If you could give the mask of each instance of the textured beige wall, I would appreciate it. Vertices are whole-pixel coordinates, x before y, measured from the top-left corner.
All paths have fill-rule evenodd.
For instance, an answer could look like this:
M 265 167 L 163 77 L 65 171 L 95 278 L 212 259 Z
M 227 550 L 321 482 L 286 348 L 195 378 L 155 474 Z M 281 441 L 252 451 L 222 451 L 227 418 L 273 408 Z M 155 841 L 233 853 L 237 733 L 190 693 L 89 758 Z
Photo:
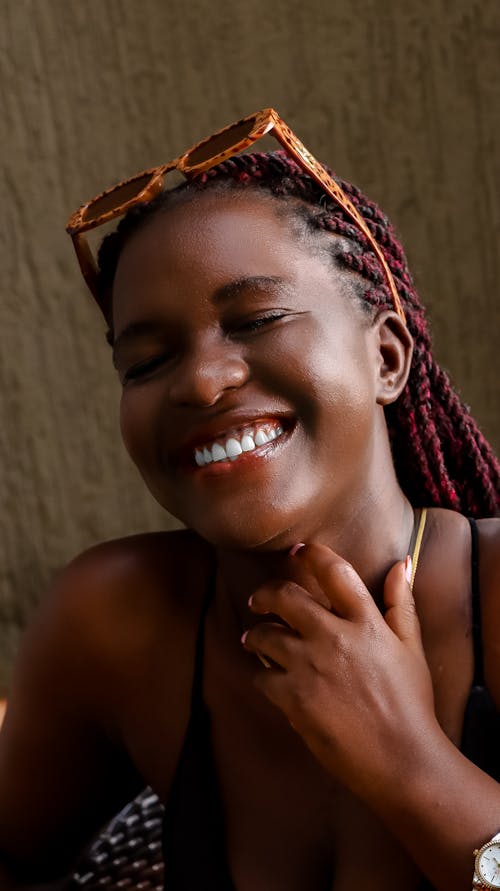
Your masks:
M 499 227 L 500 3 L 492 0 L 204 0 L 0 0 L 2 148 L 7 151 L 2 181 L 1 310 L 0 380 L 2 404 L 0 432 L 2 512 L 0 522 L 0 691 L 6 684 L 19 630 L 54 570 L 81 549 L 99 540 L 168 522 L 143 489 L 120 444 L 117 428 L 118 387 L 111 368 L 100 319 L 79 279 L 64 223 L 78 203 L 122 177 L 174 155 L 191 142 L 236 118 L 266 105 L 274 105 L 313 151 L 380 201 L 399 227 L 432 317 L 438 356 L 455 377 L 488 435 L 500 444 L 497 398 Z

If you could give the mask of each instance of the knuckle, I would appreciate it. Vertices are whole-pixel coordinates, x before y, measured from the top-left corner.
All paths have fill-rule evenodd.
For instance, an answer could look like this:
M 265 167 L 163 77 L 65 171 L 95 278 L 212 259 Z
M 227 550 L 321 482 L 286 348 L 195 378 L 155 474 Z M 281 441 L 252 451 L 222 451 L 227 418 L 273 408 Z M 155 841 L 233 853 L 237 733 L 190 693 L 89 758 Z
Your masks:
M 332 564 L 329 570 L 330 577 L 333 583 L 339 584 L 343 587 L 349 587 L 354 595 L 360 600 L 366 601 L 366 590 L 360 579 L 358 574 L 352 564 L 343 560 L 339 560 Z
M 346 576 L 350 577 L 351 575 L 356 574 L 353 565 L 348 561 L 342 558 L 337 555 L 333 555 L 329 565 L 329 569 L 332 573 L 336 573 L 342 576 Z
M 406 601 L 405 608 L 408 614 L 414 617 L 417 617 L 417 613 L 415 601 L 413 599 Z
M 352 651 L 345 638 L 341 638 L 333 644 L 331 651 L 332 661 L 334 660 L 337 673 L 342 674 L 346 669 L 349 670 L 352 665 Z
M 315 648 L 309 648 L 303 655 L 304 664 L 304 668 L 307 673 L 308 677 L 313 679 L 320 674 L 320 670 L 318 657 Z
M 261 624 L 255 626 L 248 630 L 246 637 L 246 644 L 251 648 L 257 648 L 262 645 L 265 639 L 265 632 Z
M 307 712 L 307 705 L 309 697 L 307 695 L 303 684 L 299 683 L 289 684 L 287 691 L 286 700 L 287 710 L 297 718 L 299 718 Z
M 419 622 L 416 607 L 414 601 L 407 601 L 402 608 L 402 612 L 404 617 L 408 622 L 414 624 Z
M 283 602 L 297 596 L 298 588 L 297 584 L 290 580 L 283 580 L 262 587 L 256 590 L 252 596 L 252 606 L 261 612 L 273 612 Z
M 373 615 L 370 613 L 366 613 L 360 617 L 360 621 L 366 633 L 369 633 L 374 640 L 378 640 L 382 632 L 380 623 L 379 614 Z
M 277 599 L 281 602 L 282 601 L 286 601 L 297 597 L 299 589 L 296 583 L 290 580 L 285 580 L 278 585 L 276 592 Z

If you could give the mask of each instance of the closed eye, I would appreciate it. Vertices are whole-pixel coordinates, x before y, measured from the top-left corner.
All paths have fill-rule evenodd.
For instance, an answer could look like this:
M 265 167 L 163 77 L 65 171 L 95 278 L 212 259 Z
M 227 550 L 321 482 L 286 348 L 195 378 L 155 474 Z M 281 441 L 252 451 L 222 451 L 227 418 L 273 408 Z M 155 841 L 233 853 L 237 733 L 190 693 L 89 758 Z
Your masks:
M 233 326 L 233 331 L 245 333 L 253 333 L 258 331 L 285 317 L 286 313 L 281 312 L 279 313 L 272 313 L 249 319 L 243 322 L 239 322 Z
M 165 352 L 132 366 L 124 373 L 123 378 L 124 382 L 134 381 L 147 376 L 155 371 L 165 363 L 170 358 L 171 354 Z

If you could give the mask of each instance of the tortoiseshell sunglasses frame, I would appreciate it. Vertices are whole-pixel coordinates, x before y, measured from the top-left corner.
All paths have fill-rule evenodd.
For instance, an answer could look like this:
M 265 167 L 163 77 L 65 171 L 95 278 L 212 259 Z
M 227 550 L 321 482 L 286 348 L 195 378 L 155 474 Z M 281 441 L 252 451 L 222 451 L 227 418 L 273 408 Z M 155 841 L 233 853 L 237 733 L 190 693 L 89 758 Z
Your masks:
M 172 170 L 180 171 L 189 179 L 243 151 L 267 134 L 274 136 L 301 168 L 316 181 L 333 201 L 340 206 L 367 239 L 381 266 L 391 295 L 395 311 L 405 322 L 405 317 L 394 279 L 381 249 L 375 240 L 366 223 L 345 193 L 272 108 L 267 108 L 233 123 L 201 141 L 170 162 L 144 171 L 106 190 L 82 206 L 70 217 L 66 229 L 71 236 L 82 274 L 92 294 L 102 310 L 101 296 L 98 289 L 97 264 L 84 233 L 103 224 L 125 213 L 135 205 L 152 200 L 162 189 L 165 175 Z M 135 183 L 140 185 L 137 192 L 120 203 L 113 205 L 113 192 L 119 200 L 119 192 L 124 190 L 129 194 Z M 227 145 L 227 138 L 235 130 L 235 141 Z M 206 151 L 213 142 L 213 152 L 207 156 Z M 105 209 L 98 213 L 100 203 Z

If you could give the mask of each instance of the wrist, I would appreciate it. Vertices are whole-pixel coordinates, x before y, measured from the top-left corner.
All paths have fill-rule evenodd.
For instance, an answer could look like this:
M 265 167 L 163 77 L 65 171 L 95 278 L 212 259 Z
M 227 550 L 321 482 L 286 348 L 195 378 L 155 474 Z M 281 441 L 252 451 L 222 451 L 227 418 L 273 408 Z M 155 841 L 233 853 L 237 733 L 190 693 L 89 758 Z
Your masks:
M 474 849 L 480 849 L 498 829 L 500 810 L 500 787 L 494 780 L 465 758 L 440 728 L 430 732 L 427 742 L 422 745 L 417 743 L 414 750 L 415 762 L 409 769 L 406 782 L 401 777 L 398 789 L 392 781 L 379 794 L 379 800 L 372 799 L 368 802 L 438 891 L 480 891 L 473 885 L 474 863 Z
M 384 757 L 378 764 L 370 767 L 364 782 L 359 774 L 358 788 L 350 789 L 385 820 L 394 812 L 398 819 L 402 807 L 418 807 L 427 796 L 429 791 L 429 780 L 433 773 L 439 774 L 438 763 L 444 762 L 448 768 L 450 758 L 460 754 L 456 748 L 443 731 L 436 719 L 432 720 L 425 725 L 408 727 L 406 732 L 401 734 L 388 745 L 383 747 Z
M 382 799 L 383 819 L 390 819 L 392 815 L 397 821 L 406 814 L 413 815 L 427 813 L 429 809 L 442 807 L 443 800 L 458 799 L 462 802 L 459 784 L 462 771 L 466 771 L 468 766 L 473 767 L 444 732 L 436 719 L 418 733 L 414 733 L 405 743 L 404 750 L 399 758 L 391 758 L 392 762 L 384 772 L 383 777 L 385 793 Z

